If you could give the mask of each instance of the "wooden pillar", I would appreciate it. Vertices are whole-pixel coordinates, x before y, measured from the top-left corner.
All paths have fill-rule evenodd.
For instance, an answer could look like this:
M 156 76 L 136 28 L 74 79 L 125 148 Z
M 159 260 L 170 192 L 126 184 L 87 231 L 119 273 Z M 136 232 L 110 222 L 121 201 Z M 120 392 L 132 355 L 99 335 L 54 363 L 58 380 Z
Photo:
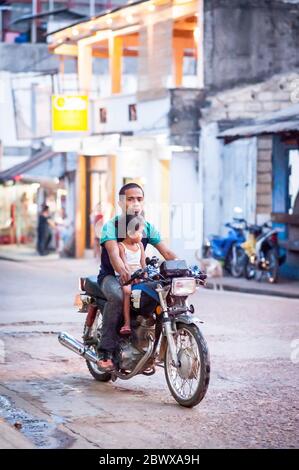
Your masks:
M 86 158 L 81 155 L 78 158 L 77 168 L 76 183 L 76 202 L 75 233 L 75 254 L 76 258 L 80 258 L 84 256 L 84 252 L 86 245 L 86 184 L 87 180 L 86 167 Z
M 118 37 L 110 36 L 109 41 L 109 67 L 111 83 L 111 92 L 112 94 L 121 92 L 122 66 L 122 61 L 123 41 L 122 37 Z
M 78 73 L 79 87 L 80 93 L 88 94 L 91 90 L 92 78 L 92 49 L 90 45 L 80 44 L 79 40 L 78 47 Z
M 109 177 L 108 187 L 111 188 L 110 194 L 108 196 L 108 201 L 113 209 L 112 210 L 114 213 L 116 209 L 116 201 L 117 197 L 116 190 L 116 159 L 117 159 L 116 155 L 109 155 L 108 164 L 108 179 Z
M 183 71 L 184 49 L 184 44 L 183 44 L 181 39 L 179 38 L 174 38 L 173 41 L 174 60 L 175 74 L 175 86 L 178 87 L 182 86 L 183 76 Z
M 197 47 L 197 68 L 198 84 L 199 88 L 204 88 L 204 0 L 198 0 L 198 8 L 197 31 L 196 39 Z

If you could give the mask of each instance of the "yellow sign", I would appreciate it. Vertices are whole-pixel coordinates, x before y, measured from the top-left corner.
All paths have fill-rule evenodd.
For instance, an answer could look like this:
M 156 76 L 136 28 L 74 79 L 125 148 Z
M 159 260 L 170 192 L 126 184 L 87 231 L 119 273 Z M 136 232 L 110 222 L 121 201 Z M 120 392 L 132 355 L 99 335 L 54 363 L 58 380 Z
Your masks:
M 52 131 L 88 131 L 88 97 L 81 95 L 52 95 Z

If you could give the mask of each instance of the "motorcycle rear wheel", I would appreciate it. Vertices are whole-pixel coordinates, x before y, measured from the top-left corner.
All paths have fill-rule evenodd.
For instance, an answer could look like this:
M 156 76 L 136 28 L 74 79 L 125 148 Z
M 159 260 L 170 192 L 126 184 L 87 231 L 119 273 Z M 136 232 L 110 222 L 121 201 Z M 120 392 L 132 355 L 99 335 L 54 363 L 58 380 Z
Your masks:
M 269 269 L 267 272 L 267 279 L 269 283 L 276 283 L 278 279 L 279 261 L 277 253 L 275 249 L 272 249 L 268 251 L 266 255 L 266 259 L 269 263 Z
M 111 379 L 111 373 L 101 371 L 94 362 L 93 362 L 86 360 L 87 367 L 90 373 L 93 377 L 96 380 L 102 382 L 109 382 Z M 96 341 L 100 339 L 101 326 L 102 322 L 102 315 L 99 309 L 96 317 L 92 326 L 92 335 Z M 92 348 L 95 350 L 94 346 Z
M 210 362 L 207 344 L 202 334 L 195 325 L 177 324 L 177 333 L 174 337 L 178 356 L 181 366 L 177 368 L 173 366 L 169 346 L 167 345 L 164 362 L 165 375 L 168 387 L 173 397 L 181 406 L 188 407 L 195 407 L 204 397 L 208 388 L 210 376 Z

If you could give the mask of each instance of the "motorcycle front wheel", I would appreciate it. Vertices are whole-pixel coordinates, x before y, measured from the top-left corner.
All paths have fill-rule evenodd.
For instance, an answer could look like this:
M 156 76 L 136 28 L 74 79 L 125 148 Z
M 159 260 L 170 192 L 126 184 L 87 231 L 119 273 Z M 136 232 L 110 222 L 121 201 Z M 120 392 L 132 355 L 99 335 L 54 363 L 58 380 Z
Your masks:
M 247 255 L 246 257 L 245 268 L 244 267 L 245 277 L 247 280 L 251 280 L 254 279 L 257 275 L 257 270 L 255 264 L 250 262 L 250 261 Z
M 229 270 L 233 277 L 238 278 L 243 276 L 244 274 L 245 267 L 246 261 L 246 255 L 242 247 L 235 245 L 233 245 L 228 257 L 227 264 Z
M 178 368 L 173 365 L 169 345 L 167 345 L 165 356 L 164 367 L 167 384 L 172 395 L 181 406 L 188 407 L 195 407 L 204 397 L 208 388 L 210 376 L 210 362 L 208 348 L 205 339 L 197 327 L 193 325 L 177 324 L 177 332 L 174 336 L 178 358 L 180 365 Z

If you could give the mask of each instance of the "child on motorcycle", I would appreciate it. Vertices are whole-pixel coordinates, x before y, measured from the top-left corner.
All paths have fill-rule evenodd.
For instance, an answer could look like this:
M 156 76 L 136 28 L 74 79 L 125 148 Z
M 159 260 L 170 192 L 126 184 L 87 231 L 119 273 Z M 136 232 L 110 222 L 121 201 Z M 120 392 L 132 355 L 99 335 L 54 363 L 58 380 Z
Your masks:
M 146 268 L 144 247 L 142 243 L 143 232 L 145 224 L 143 216 L 135 216 L 127 216 L 126 225 L 126 237 L 118 245 L 121 259 L 123 260 L 125 266 L 132 276 L 136 270 Z M 120 334 L 124 335 L 128 335 L 131 333 L 130 322 L 130 308 L 131 286 L 132 285 L 122 286 L 123 292 L 123 306 L 124 324 L 120 330 Z

